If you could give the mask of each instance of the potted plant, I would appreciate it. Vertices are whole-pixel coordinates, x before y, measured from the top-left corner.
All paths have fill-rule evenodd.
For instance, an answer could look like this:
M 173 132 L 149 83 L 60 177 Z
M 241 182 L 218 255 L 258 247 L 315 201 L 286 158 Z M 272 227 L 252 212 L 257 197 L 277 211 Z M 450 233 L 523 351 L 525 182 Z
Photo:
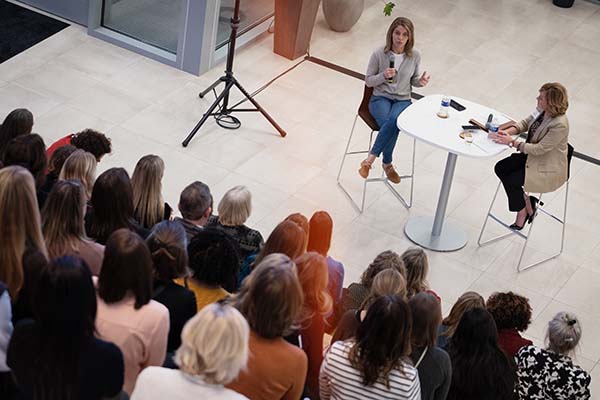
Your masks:
M 345 32 L 351 29 L 361 16 L 364 9 L 364 0 L 323 0 L 322 4 L 324 16 L 327 23 L 332 30 L 338 32 Z

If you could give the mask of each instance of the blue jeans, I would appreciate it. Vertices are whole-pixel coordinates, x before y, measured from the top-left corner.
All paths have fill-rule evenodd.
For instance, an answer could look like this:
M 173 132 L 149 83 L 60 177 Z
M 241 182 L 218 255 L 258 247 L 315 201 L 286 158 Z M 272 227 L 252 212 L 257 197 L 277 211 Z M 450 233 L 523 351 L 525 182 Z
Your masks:
M 380 96 L 372 96 L 369 103 L 369 111 L 378 124 L 380 128 L 374 144 L 370 152 L 377 157 L 383 152 L 383 163 L 388 164 L 392 162 L 392 156 L 399 132 L 397 125 L 397 117 L 411 104 L 411 100 L 402 100 L 396 101 Z

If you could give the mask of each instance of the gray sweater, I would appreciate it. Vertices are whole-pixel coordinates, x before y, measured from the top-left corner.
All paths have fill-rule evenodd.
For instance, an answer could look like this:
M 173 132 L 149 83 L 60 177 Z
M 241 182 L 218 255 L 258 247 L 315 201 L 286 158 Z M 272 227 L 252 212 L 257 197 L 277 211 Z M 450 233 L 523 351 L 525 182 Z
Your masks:
M 413 48 L 411 57 L 405 56 L 402 63 L 397 69 L 397 73 L 394 77 L 392 83 L 388 83 L 383 74 L 384 70 L 389 68 L 389 60 L 391 52 L 384 52 L 384 47 L 380 47 L 371 55 L 367 69 L 365 82 L 367 86 L 374 88 L 373 95 L 386 97 L 393 100 L 409 100 L 411 97 L 412 86 L 419 87 L 423 86 L 419 83 L 420 73 L 419 67 L 421 56 L 419 51 Z
M 443 350 L 437 347 L 429 348 L 418 367 L 419 378 L 421 389 L 421 400 L 445 400 L 449 390 L 452 378 L 452 367 L 449 355 Z M 415 364 L 418 361 L 425 347 L 414 347 L 410 357 Z

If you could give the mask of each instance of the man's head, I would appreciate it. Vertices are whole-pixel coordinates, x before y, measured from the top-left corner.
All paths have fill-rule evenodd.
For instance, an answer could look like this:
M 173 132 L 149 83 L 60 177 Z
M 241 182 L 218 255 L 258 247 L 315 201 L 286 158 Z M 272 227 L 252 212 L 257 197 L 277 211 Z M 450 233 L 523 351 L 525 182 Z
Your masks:
M 184 219 L 191 221 L 199 225 L 203 225 L 212 213 L 213 198 L 207 185 L 199 181 L 195 181 L 189 185 L 181 192 L 178 207 Z

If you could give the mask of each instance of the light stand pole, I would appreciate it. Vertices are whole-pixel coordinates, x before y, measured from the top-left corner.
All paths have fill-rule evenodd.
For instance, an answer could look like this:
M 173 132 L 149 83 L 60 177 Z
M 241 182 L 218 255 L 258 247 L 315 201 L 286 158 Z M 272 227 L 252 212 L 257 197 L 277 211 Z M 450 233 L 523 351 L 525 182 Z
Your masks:
M 234 12 L 231 20 L 231 31 L 229 40 L 225 75 L 221 77 L 198 95 L 201 99 L 208 93 L 213 90 L 221 83 L 225 84 L 224 90 L 219 94 L 213 103 L 207 110 L 191 132 L 182 143 L 185 148 L 198 131 L 210 116 L 214 116 L 219 126 L 228 129 L 238 129 L 241 125 L 241 121 L 230 113 L 235 112 L 260 112 L 272 125 L 279 133 L 283 138 L 287 134 L 270 115 L 263 109 L 243 87 L 234 76 L 233 69 L 233 64 L 235 52 L 235 46 L 240 19 L 239 14 L 240 0 L 235 0 Z M 234 86 L 256 107 L 252 109 L 241 109 L 233 107 L 229 108 L 229 99 L 230 91 Z

